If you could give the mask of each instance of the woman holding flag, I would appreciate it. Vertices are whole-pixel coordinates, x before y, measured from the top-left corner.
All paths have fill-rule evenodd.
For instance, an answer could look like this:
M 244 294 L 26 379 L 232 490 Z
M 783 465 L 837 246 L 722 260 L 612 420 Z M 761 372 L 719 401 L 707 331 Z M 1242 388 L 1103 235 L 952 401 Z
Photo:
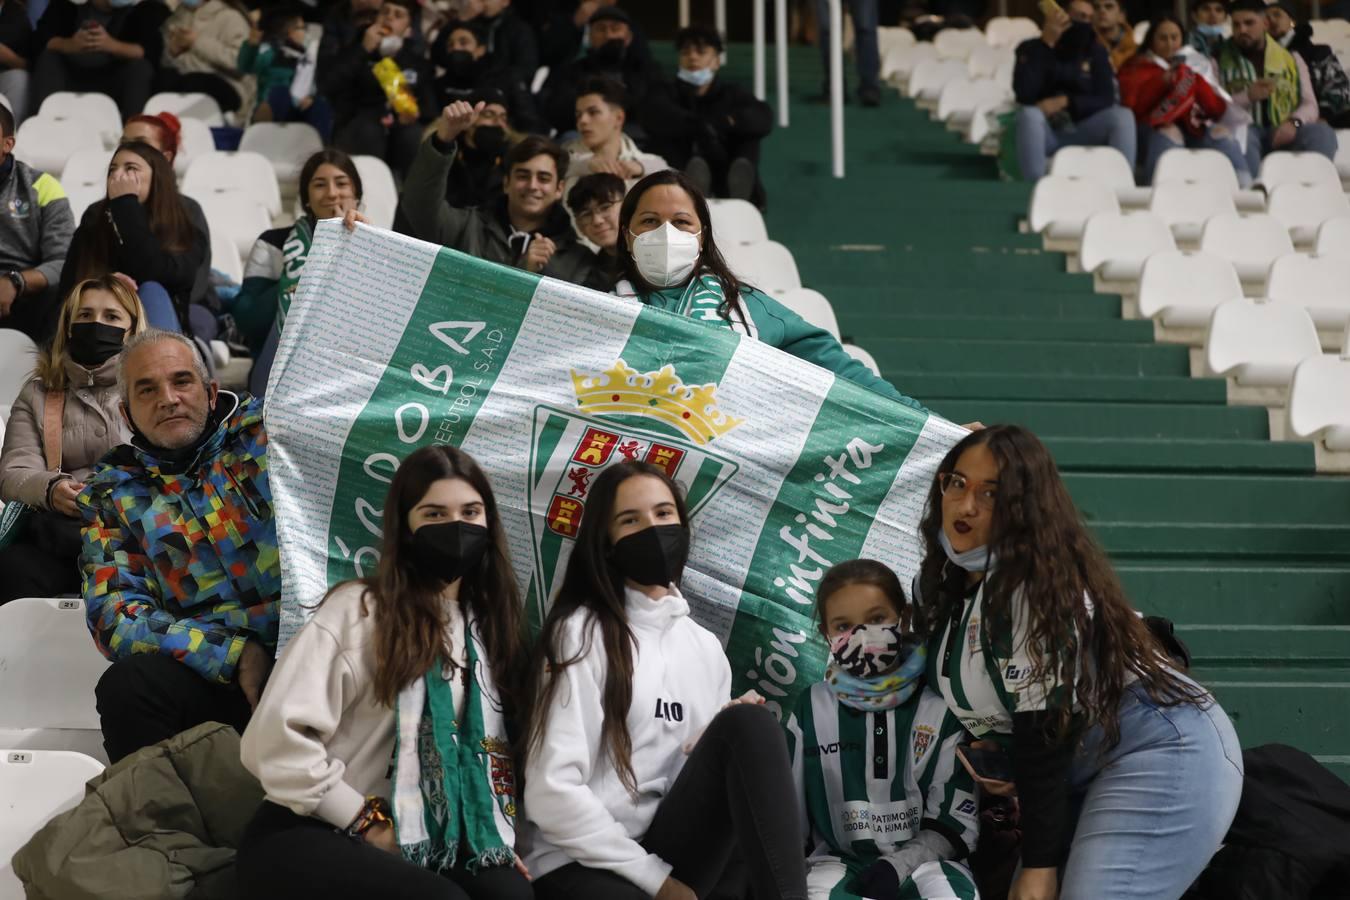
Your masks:
M 267 798 L 247 829 L 237 855 L 238 877 L 250 898 L 435 898 L 455 900 L 524 900 L 532 896 L 528 876 L 514 852 L 516 796 L 506 722 L 517 701 L 511 675 L 526 668 L 521 606 L 491 485 L 473 458 L 451 446 L 418 449 L 403 462 L 391 482 L 384 514 L 384 539 L 378 568 L 372 575 L 334 587 L 282 654 L 242 740 L 242 762 L 261 782 Z

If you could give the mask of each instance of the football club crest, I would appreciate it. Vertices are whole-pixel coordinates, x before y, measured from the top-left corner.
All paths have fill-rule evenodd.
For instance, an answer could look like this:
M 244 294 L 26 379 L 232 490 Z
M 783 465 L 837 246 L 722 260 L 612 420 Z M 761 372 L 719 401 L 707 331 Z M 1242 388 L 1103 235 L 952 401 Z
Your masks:
M 560 580 L 588 502 L 588 494 L 596 476 L 607 467 L 626 460 L 644 461 L 661 467 L 683 488 L 692 518 L 738 470 L 737 464 L 706 449 L 710 443 L 743 422 L 720 411 L 716 404 L 714 384 L 691 386 L 683 384 L 670 364 L 655 372 L 639 373 L 620 359 L 609 369 L 597 375 L 571 372 L 578 408 L 574 411 L 543 405 L 535 406 L 527 489 L 534 556 L 532 577 L 527 600 L 531 616 L 539 621 Z
M 935 731 L 932 726 L 925 724 L 920 724 L 915 727 L 913 734 L 913 760 L 916 767 L 921 761 L 931 745 L 935 736 Z

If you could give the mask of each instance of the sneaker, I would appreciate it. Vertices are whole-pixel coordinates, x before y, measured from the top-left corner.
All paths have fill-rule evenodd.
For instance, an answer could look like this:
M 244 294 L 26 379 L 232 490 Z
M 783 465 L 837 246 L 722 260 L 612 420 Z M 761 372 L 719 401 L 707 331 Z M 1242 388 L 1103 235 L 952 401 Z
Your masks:
M 858 95 L 861 103 L 864 107 L 878 107 L 881 103 L 881 93 L 879 88 L 875 86 L 867 86 L 859 89 Z
M 698 156 L 693 156 L 685 167 L 685 173 L 699 189 L 705 197 L 711 195 L 712 189 L 712 175 L 710 167 L 706 160 Z
M 729 198 L 750 201 L 756 182 L 756 169 L 752 162 L 744 158 L 736 158 L 730 165 L 727 175 L 727 192 Z

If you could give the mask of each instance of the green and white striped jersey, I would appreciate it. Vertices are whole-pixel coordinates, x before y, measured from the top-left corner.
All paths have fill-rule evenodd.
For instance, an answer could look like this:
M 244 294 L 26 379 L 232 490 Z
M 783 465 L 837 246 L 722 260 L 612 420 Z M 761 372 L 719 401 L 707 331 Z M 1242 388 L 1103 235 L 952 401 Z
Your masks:
M 802 693 L 785 727 L 803 820 L 815 848 L 812 857 L 835 856 L 870 862 L 899 848 L 923 827 L 938 831 L 956 848 L 973 851 L 978 834 L 977 805 L 973 781 L 954 754 L 966 733 L 940 696 L 926 688 L 895 709 L 867 713 L 840 704 L 823 681 Z
M 959 614 L 930 636 L 927 683 L 942 696 L 950 710 L 958 716 L 965 728 L 977 737 L 1011 735 L 1013 714 L 1046 710 L 1072 700 L 1072 686 L 1059 681 L 1059 666 L 1047 665 L 1045 675 L 1033 678 L 1034 667 L 1027 649 L 1028 612 L 1026 602 L 1019 591 L 1010 602 L 1010 616 L 1001 623 L 986 614 L 984 603 L 985 588 L 983 583 L 973 597 L 967 598 Z M 1077 654 L 1077 645 L 1064 650 Z

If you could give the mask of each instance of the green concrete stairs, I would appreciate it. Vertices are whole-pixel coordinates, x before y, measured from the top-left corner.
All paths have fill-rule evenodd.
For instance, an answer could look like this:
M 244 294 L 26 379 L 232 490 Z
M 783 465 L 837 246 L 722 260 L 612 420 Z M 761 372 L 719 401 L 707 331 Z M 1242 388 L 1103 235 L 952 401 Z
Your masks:
M 1093 294 L 1090 276 L 1066 273 L 1063 256 L 1041 252 L 1039 238 L 1017 233 L 1028 204 L 1029 186 L 997 181 L 994 164 L 891 91 L 880 109 L 847 108 L 848 178 L 829 178 L 828 109 L 804 102 L 820 80 L 813 51 L 794 49 L 792 127 L 775 132 L 764 147 L 769 234 L 792 249 L 805 283 L 831 298 L 845 337 L 869 350 L 892 383 L 954 421 L 1017 422 L 1033 428 L 1054 451 L 1075 499 L 1111 555 L 1137 607 L 1173 618 L 1196 656 L 1195 673 L 1215 690 L 1236 723 L 1245 747 L 1278 740 L 1301 747 L 1350 779 L 1350 479 L 1316 475 L 1310 444 L 1270 443 L 1265 409 L 1227 406 L 1223 381 L 1190 378 L 1186 349 L 1154 343 L 1150 323 L 1121 320 L 1119 297 Z M 748 82 L 749 47 L 732 51 L 732 72 Z

